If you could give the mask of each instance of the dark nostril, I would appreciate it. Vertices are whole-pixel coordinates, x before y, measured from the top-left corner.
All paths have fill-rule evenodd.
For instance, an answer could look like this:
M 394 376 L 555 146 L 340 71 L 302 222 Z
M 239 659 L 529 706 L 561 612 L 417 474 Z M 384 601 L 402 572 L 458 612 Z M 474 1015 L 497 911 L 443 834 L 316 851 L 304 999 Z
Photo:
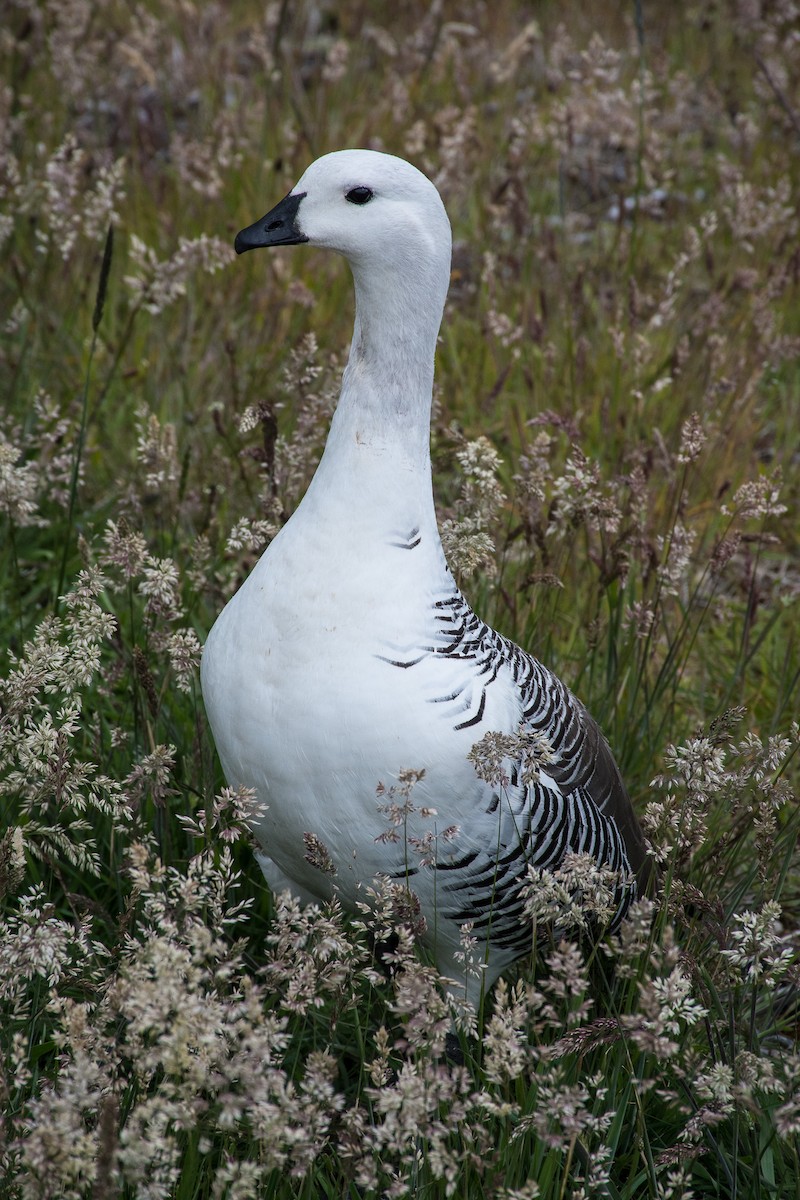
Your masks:
M 275 220 L 266 225 L 266 230 L 271 231 L 281 227 L 283 223 L 281 220 Z

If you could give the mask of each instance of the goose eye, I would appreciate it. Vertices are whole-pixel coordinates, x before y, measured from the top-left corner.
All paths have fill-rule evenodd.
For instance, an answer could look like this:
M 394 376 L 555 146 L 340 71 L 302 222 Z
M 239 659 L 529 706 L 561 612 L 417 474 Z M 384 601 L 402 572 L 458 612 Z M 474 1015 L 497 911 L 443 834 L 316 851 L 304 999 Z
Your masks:
M 345 198 L 350 203 L 362 206 L 368 203 L 373 197 L 373 191 L 369 187 L 363 186 L 356 186 L 346 193 Z

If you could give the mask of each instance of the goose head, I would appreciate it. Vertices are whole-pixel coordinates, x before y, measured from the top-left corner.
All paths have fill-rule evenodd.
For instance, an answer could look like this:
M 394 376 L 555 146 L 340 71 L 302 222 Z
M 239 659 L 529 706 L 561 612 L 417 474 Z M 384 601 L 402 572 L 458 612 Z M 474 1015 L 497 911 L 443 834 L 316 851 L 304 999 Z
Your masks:
M 401 158 L 369 150 L 351 149 L 329 153 L 310 165 L 291 192 L 266 215 L 239 233 L 234 243 L 237 254 L 256 248 L 306 244 L 339 252 L 349 261 L 358 287 L 371 292 L 378 281 L 382 291 L 400 290 L 409 299 L 423 297 L 441 313 L 449 283 L 451 248 L 450 224 L 438 191 L 424 174 Z

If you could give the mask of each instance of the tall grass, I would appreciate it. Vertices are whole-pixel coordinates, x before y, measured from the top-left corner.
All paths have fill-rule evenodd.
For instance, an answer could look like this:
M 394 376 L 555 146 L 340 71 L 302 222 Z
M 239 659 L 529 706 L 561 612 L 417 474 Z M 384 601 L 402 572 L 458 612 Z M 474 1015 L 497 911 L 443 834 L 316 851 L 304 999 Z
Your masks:
M 2 42 L 0 274 L 0 626 L 5 649 L 0 687 L 0 1196 L 6 1198 L 495 1197 L 788 1197 L 800 1195 L 797 991 L 798 410 L 798 42 L 790 3 L 703 6 L 531 5 L 194 5 L 166 0 L 130 7 L 102 3 L 12 4 Z M 660 896 L 638 904 L 616 939 L 591 949 L 578 929 L 558 943 L 541 909 L 565 904 L 565 879 L 539 879 L 530 955 L 498 986 L 474 1028 L 419 953 L 408 896 L 378 881 L 360 913 L 300 908 L 260 884 L 246 829 L 251 798 L 226 791 L 206 725 L 196 676 L 201 643 L 215 616 L 303 494 L 323 443 L 351 328 L 350 282 L 341 262 L 304 251 L 234 261 L 231 236 L 281 198 L 314 156 L 344 145 L 370 145 L 409 157 L 438 182 L 454 224 L 454 274 L 438 359 L 433 445 L 438 504 L 452 563 L 479 613 L 556 669 L 605 727 L 663 871 Z M 464 1063 L 443 1054 L 455 1019 Z

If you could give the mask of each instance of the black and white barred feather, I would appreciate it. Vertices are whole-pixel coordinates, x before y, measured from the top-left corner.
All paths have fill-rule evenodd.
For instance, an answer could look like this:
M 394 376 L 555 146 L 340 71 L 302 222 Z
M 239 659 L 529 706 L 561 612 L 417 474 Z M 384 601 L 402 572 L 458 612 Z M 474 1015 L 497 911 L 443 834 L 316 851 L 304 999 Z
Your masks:
M 596 722 L 566 686 L 535 658 L 492 629 L 475 614 L 459 590 L 455 590 L 434 602 L 435 635 L 430 643 L 402 657 L 383 659 L 399 668 L 412 669 L 431 656 L 460 660 L 470 666 L 469 680 L 447 694 L 433 697 L 430 703 L 443 704 L 452 714 L 454 730 L 474 729 L 479 738 L 489 691 L 501 675 L 507 681 L 509 672 L 519 698 L 519 729 L 540 735 L 548 749 L 547 779 L 522 783 L 522 762 L 511 763 L 503 787 L 478 786 L 484 791 L 479 813 L 461 827 L 456 852 L 436 856 L 439 914 L 458 923 L 470 922 L 476 935 L 511 953 L 523 952 L 531 941 L 522 892 L 530 867 L 554 870 L 569 852 L 586 854 L 619 875 L 617 907 L 608 928 L 617 928 L 631 902 L 648 881 L 649 861 L 643 837 L 613 756 Z M 410 867 L 403 873 L 416 875 L 418 868 Z

